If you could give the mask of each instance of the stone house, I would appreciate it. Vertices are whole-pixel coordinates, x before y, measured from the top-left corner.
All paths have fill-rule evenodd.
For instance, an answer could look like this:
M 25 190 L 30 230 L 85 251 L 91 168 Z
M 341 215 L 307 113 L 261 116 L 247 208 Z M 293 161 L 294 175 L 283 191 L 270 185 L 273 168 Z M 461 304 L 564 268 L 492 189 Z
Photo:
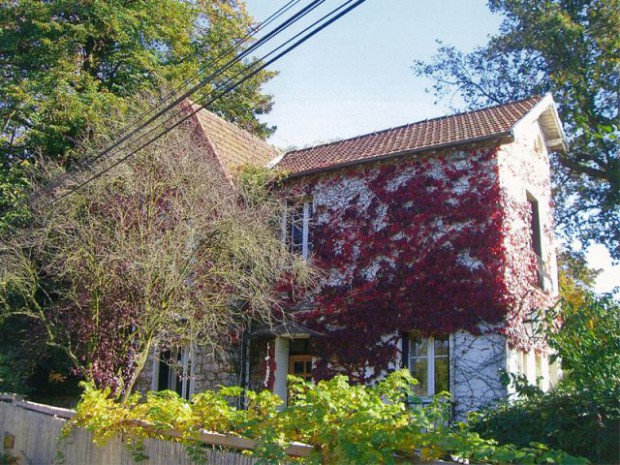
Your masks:
M 500 381 L 500 372 L 523 373 L 529 380 L 545 389 L 557 380 L 557 368 L 550 363 L 547 348 L 537 332 L 539 313 L 555 303 L 558 291 L 556 258 L 553 231 L 549 152 L 565 150 L 564 134 L 551 95 L 465 113 L 437 118 L 284 154 L 205 110 L 193 116 L 198 138 L 229 177 L 240 164 L 263 164 L 287 173 L 282 197 L 288 202 L 281 235 L 289 247 L 321 268 L 324 278 L 303 305 L 295 305 L 291 323 L 273 328 L 251 328 L 223 354 L 198 354 L 188 348 L 154 357 L 150 377 L 152 389 L 173 388 L 185 396 L 225 383 L 257 389 L 269 388 L 287 400 L 286 377 L 289 373 L 315 380 L 346 372 L 356 382 L 370 383 L 391 370 L 407 366 L 420 381 L 418 392 L 421 399 L 443 391 L 450 391 L 456 418 L 510 392 Z M 177 360 L 183 369 L 180 374 L 169 369 L 166 360 Z

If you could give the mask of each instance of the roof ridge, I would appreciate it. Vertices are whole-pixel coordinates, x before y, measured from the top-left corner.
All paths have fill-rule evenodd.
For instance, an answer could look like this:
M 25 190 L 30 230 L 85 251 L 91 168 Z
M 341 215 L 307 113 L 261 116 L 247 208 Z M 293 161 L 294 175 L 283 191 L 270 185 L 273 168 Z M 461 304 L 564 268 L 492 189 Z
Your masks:
M 445 115 L 433 118 L 429 118 L 422 120 L 371 132 L 348 138 L 332 142 L 328 142 L 290 151 L 285 153 L 285 156 L 293 155 L 318 148 L 339 144 L 385 133 L 425 123 L 435 122 L 458 117 L 461 116 L 471 115 L 482 112 L 485 112 L 499 108 L 522 103 L 534 100 L 541 100 L 543 96 L 537 95 L 523 99 L 495 105 L 474 110 L 463 111 L 449 115 Z

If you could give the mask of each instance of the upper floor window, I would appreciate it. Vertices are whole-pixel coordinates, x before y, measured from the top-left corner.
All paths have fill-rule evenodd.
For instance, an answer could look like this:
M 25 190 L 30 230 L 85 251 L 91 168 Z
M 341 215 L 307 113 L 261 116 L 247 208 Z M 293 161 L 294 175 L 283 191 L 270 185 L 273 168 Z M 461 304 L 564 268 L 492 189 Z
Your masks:
M 531 194 L 527 193 L 527 199 L 530 212 L 530 233 L 532 249 L 538 257 L 543 257 L 542 248 L 542 234 L 541 227 L 539 203 Z
M 421 338 L 411 335 L 408 341 L 409 345 L 408 361 L 409 369 L 412 374 L 419 382 L 414 388 L 416 394 L 423 397 L 438 394 L 443 391 L 449 391 L 449 337 L 437 338 Z
M 313 206 L 312 201 L 306 201 L 287 206 L 284 224 L 284 239 L 290 250 L 299 254 L 306 258 L 308 258 L 312 250 L 312 242 L 311 225 L 313 214 Z
M 539 203 L 533 195 L 527 192 L 527 199 L 530 217 L 529 231 L 531 247 L 535 257 L 537 269 L 539 287 L 545 290 L 549 290 L 551 281 L 549 269 L 543 254 L 542 241 L 542 231 L 540 210 Z

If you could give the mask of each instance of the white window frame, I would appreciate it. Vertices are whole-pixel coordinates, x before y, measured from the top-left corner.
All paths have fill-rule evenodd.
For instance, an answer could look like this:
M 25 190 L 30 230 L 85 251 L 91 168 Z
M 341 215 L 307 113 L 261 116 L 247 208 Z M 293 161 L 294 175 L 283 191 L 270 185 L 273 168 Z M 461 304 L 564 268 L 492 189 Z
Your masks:
M 181 393 L 178 394 L 183 398 L 189 400 L 195 392 L 195 352 L 193 346 L 182 346 L 184 347 L 171 348 L 170 351 L 176 362 L 169 365 L 168 377 L 166 381 L 166 386 L 159 386 L 160 363 L 166 363 L 161 360 L 162 351 L 157 351 L 157 355 L 154 359 L 153 373 L 152 378 L 152 390 L 158 391 L 163 390 L 171 390 L 177 392 L 177 380 L 180 376 L 181 386 Z M 179 367 L 181 368 L 180 372 L 176 372 Z
M 283 242 L 287 245 L 291 245 L 291 233 L 289 219 L 289 213 L 293 208 L 297 208 L 301 205 L 303 205 L 302 216 L 302 245 L 301 254 L 304 259 L 308 259 L 309 258 L 313 243 L 311 239 L 310 226 L 314 210 L 314 205 L 312 200 L 305 200 L 307 201 L 287 205 L 282 221 L 282 234 Z
M 407 339 L 408 347 L 407 362 L 410 373 L 413 366 L 413 358 L 418 359 L 423 357 L 414 355 L 414 345 L 419 341 L 426 344 L 427 378 L 427 392 L 425 397 L 431 397 L 437 394 L 435 384 L 435 362 L 436 358 L 435 353 L 435 338 L 418 338 L 410 334 Z M 441 355 L 438 357 L 446 357 L 448 364 L 448 391 L 451 391 L 451 346 L 451 339 L 449 336 L 445 339 L 448 343 L 448 353 L 445 355 Z

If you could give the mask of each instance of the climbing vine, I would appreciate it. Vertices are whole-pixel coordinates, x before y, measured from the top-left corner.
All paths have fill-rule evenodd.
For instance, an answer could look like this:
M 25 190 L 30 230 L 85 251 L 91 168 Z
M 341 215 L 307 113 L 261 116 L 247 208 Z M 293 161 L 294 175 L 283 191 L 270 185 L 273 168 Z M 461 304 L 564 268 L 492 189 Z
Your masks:
M 530 343 L 520 329 L 523 319 L 534 309 L 545 305 L 548 297 L 537 289 L 537 263 L 529 242 L 529 214 L 527 202 L 519 202 L 505 192 L 499 179 L 498 148 L 493 148 L 369 164 L 303 179 L 290 186 L 286 194 L 290 197 L 313 196 L 315 208 L 313 231 L 313 261 L 327 273 L 327 278 L 315 294 L 312 310 L 297 313 L 297 317 L 310 328 L 326 336 L 313 339 L 315 352 L 324 355 L 316 364 L 314 374 L 319 380 L 343 369 L 356 381 L 366 381 L 381 374 L 396 357 L 402 331 L 416 330 L 424 337 L 446 335 L 463 329 L 477 335 L 486 330 L 506 334 L 513 346 L 524 347 Z

